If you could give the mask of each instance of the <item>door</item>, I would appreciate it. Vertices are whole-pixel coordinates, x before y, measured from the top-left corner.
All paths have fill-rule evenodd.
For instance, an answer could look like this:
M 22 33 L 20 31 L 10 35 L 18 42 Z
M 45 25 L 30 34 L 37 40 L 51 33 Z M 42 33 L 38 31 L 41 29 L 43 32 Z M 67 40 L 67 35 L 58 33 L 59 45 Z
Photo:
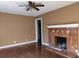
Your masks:
M 38 19 L 36 19 L 36 40 L 38 45 L 41 45 L 42 43 L 42 22 L 40 18 Z

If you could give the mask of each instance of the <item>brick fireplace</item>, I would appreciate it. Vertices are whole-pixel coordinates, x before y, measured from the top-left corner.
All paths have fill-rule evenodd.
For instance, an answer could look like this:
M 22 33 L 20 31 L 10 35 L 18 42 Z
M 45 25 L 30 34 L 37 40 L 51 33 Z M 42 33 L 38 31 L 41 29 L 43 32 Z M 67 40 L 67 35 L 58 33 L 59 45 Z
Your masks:
M 55 48 L 67 51 L 71 52 L 75 52 L 75 46 L 77 46 L 78 36 L 78 28 L 76 27 L 64 27 L 60 28 L 62 27 L 57 28 L 59 27 L 54 28 L 50 27 L 52 28 L 48 28 L 49 34 L 48 32 L 49 36 L 49 45 Z

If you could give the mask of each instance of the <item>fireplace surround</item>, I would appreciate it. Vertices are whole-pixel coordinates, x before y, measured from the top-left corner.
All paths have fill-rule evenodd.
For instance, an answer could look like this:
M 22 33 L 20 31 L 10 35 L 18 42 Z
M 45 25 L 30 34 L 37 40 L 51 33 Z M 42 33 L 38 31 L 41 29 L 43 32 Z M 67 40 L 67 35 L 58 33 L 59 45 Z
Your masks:
M 49 45 L 52 47 L 56 48 L 67 51 L 71 52 L 75 52 L 75 47 L 73 47 L 78 45 L 78 27 L 79 25 L 78 24 L 74 25 L 76 24 L 63 24 L 65 25 L 61 24 L 63 25 L 49 25 L 48 28 L 49 41 Z

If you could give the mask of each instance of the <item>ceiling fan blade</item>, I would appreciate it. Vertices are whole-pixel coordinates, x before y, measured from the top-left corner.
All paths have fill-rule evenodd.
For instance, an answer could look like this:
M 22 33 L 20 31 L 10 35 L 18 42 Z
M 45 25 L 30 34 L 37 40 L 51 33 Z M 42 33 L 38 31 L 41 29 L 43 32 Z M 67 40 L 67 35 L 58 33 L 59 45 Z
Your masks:
M 27 8 L 26 11 L 27 11 L 31 8 Z
M 32 6 L 32 2 L 30 1 L 28 1 L 30 6 L 31 4 Z
M 44 5 L 34 5 L 37 7 L 44 7 Z
M 33 7 L 38 11 L 40 10 L 36 7 Z

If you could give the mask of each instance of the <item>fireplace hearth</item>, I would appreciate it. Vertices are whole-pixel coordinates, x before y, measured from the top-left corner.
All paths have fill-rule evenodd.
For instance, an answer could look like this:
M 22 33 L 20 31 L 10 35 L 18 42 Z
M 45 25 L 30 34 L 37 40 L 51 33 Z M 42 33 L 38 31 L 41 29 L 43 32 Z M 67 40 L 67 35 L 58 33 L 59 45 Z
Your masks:
M 67 42 L 66 37 L 63 37 L 55 36 L 55 44 L 56 48 L 63 49 L 61 50 L 67 49 Z

